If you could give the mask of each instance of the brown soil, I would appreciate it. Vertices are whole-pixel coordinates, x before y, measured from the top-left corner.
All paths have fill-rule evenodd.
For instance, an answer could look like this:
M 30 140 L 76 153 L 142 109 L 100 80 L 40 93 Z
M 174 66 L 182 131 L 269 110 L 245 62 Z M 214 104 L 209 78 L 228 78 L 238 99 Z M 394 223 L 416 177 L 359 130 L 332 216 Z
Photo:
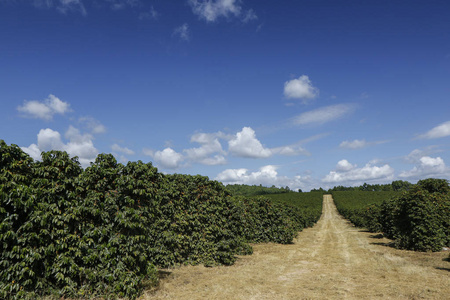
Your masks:
M 390 241 L 379 236 L 355 228 L 339 215 L 330 195 L 325 195 L 322 217 L 316 225 L 299 233 L 298 237 L 292 245 L 264 244 L 254 245 L 254 254 L 250 256 L 241 256 L 234 266 L 209 268 L 201 266 L 185 266 L 175 269 L 161 270 L 162 280 L 159 288 L 155 291 L 147 291 L 140 299 L 153 299 L 450 299 L 450 262 L 444 260 L 448 257 L 448 252 L 432 253 L 421 253 L 397 250 L 387 246 Z

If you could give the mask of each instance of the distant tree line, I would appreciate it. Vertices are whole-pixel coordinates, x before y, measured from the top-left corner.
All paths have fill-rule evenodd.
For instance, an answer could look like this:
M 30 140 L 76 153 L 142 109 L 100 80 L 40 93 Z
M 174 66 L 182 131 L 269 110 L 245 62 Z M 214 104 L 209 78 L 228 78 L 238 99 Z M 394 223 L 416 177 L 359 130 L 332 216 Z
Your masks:
M 327 191 L 322 188 L 310 190 L 313 191 L 322 192 L 326 192 L 330 193 L 336 191 L 408 191 L 412 188 L 413 184 L 407 181 L 397 180 L 389 184 L 369 184 L 365 183 L 362 185 L 354 187 L 348 187 L 340 185 L 339 186 L 335 186 Z
M 253 185 L 237 184 L 233 184 L 231 185 L 227 185 L 226 188 L 232 195 L 237 196 L 254 196 L 272 194 L 277 194 L 288 193 L 293 192 L 288 186 L 279 188 L 274 185 L 270 187 L 266 187 L 261 185 Z

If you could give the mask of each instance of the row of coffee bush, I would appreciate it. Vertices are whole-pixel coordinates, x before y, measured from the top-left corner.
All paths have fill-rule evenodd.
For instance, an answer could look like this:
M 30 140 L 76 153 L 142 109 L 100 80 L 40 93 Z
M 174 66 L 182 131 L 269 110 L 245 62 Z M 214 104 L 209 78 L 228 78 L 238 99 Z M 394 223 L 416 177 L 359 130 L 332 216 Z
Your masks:
M 401 192 L 396 195 L 392 195 L 387 192 L 332 192 L 338 211 L 357 226 L 366 228 L 373 232 L 383 232 L 385 236 L 394 240 L 395 246 L 399 248 L 420 251 L 440 251 L 444 247 L 450 247 L 450 187 L 447 180 L 430 178 L 419 181 L 407 191 Z
M 85 169 L 81 168 L 77 158 L 60 151 L 42 152 L 42 161 L 35 161 L 15 145 L 8 145 L 0 139 L 0 299 L 33 299 L 48 295 L 60 298 L 136 298 L 146 285 L 157 284 L 157 268 L 183 264 L 230 265 L 236 260 L 236 255 L 252 253 L 251 242 L 267 242 L 290 243 L 306 222 L 300 218 L 292 218 L 287 207 L 265 199 L 232 198 L 222 184 L 202 176 L 174 175 L 163 175 L 150 163 L 130 162 L 125 165 L 119 164 L 111 154 L 100 154 L 90 166 Z

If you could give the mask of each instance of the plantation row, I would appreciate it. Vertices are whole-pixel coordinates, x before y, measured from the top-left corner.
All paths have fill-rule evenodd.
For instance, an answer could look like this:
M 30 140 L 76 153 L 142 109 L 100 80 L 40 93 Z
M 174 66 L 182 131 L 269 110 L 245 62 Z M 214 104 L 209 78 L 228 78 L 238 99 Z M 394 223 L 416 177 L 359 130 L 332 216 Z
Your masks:
M 151 163 L 131 162 L 122 166 L 111 154 L 100 154 L 91 166 L 83 170 L 76 158 L 70 158 L 66 152 L 54 151 L 42 153 L 42 161 L 35 161 L 15 145 L 9 146 L 0 139 L 0 299 L 33 299 L 48 294 L 63 297 L 87 298 L 98 296 L 109 298 L 124 297 L 133 299 L 139 295 L 145 285 L 157 284 L 157 267 L 166 267 L 180 264 L 231 265 L 236 259 L 236 255 L 252 254 L 251 242 L 291 243 L 299 230 L 316 222 L 320 216 L 322 197 L 321 193 L 311 193 L 309 198 L 297 202 L 293 199 L 276 201 L 263 198 L 232 197 L 222 184 L 202 176 L 174 175 L 161 175 Z
M 440 251 L 444 247 L 450 247 L 450 187 L 446 179 L 425 179 L 412 186 L 408 191 L 400 192 L 351 192 L 341 191 L 331 192 L 339 212 L 357 226 L 366 228 L 372 232 L 382 232 L 385 236 L 394 240 L 395 246 L 399 248 L 420 251 Z

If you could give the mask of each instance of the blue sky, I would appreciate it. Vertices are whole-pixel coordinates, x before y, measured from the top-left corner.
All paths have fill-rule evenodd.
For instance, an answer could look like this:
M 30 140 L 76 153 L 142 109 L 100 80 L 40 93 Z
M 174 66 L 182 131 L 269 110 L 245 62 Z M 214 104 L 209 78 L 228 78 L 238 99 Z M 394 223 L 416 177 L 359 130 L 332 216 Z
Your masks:
M 17 144 L 34 158 L 39 160 L 40 152 L 53 149 L 69 151 L 85 167 L 100 153 L 113 153 L 119 162 L 138 161 L 151 162 L 165 173 L 201 174 L 223 182 L 285 186 L 295 189 L 329 188 L 338 185 L 354 186 L 364 183 L 387 183 L 398 179 L 413 182 L 427 177 L 450 178 L 450 74 L 450 1 L 347 0 L 269 1 L 245 0 L 186 0 L 182 1 L 138 0 L 0 0 L 0 138 L 11 144 Z

